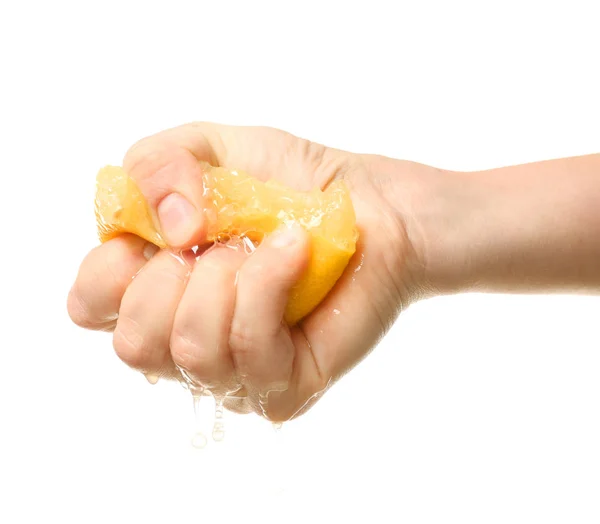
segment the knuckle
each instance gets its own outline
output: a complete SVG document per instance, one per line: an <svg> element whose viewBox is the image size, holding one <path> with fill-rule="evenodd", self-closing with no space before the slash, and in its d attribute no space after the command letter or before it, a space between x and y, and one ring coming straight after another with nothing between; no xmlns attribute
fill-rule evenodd
<svg viewBox="0 0 600 524"><path fill-rule="evenodd" d="M182 125L174 129L174 131L178 131L184 133L188 131L192 132L198 137L203 137L207 134L211 132L215 132L218 126L210 122L199 120L195 120Z"/></svg>
<svg viewBox="0 0 600 524"><path fill-rule="evenodd" d="M81 295L98 293L105 296L108 291L126 288L132 278L131 260L129 254L132 247L131 238L118 237L93 249L83 261L77 279L77 285Z"/></svg>
<svg viewBox="0 0 600 524"><path fill-rule="evenodd" d="M184 150L170 141L157 135L150 137L144 138L129 149L125 156L123 163L124 168L133 179L144 188L153 184L164 185L167 183L163 178L162 173L166 168L172 164L176 164L181 163L182 158L187 156Z"/></svg>
<svg viewBox="0 0 600 524"><path fill-rule="evenodd" d="M91 328L93 325L92 318L90 314L89 307L82 297L78 287L73 287L69 293L67 301L67 311L72 322L78 326L84 328Z"/></svg>
<svg viewBox="0 0 600 524"><path fill-rule="evenodd" d="M244 320L238 319L233 321L230 328L229 341L230 350L235 359L239 360L243 359L247 362L263 350L272 347L277 341L281 326L278 324L272 324L257 325L257 318L251 319L249 318Z"/></svg>
<svg viewBox="0 0 600 524"><path fill-rule="evenodd" d="M242 322L238 320L234 320L231 326L229 338L229 345L232 353L238 358L242 357L243 358L248 356L254 352L256 347L255 337L253 331L250 326L248 326L246 322Z"/></svg>
<svg viewBox="0 0 600 524"><path fill-rule="evenodd" d="M236 255L233 251L226 249L218 248L200 258L199 263L198 263L204 273L206 274L210 273L210 279L214 282L226 284L230 284L232 279L235 275L235 269L231 260L231 255Z"/></svg>
<svg viewBox="0 0 600 524"><path fill-rule="evenodd" d="M188 271L187 267L182 264L174 258L167 260L167 264L152 268L152 276L156 281L160 281L165 286L174 286L178 288L187 283L187 275Z"/></svg>
<svg viewBox="0 0 600 524"><path fill-rule="evenodd" d="M132 319L125 317L119 319L113 335L113 346L117 355L124 363L133 368L143 370L147 368L150 361L149 355L150 350L144 336L140 325Z"/></svg>
<svg viewBox="0 0 600 524"><path fill-rule="evenodd" d="M231 379L217 356L208 351L206 347L194 337L184 333L174 333L171 338L171 358L173 362L177 367L190 375L193 379L206 387L217 388L227 384Z"/></svg>
<svg viewBox="0 0 600 524"><path fill-rule="evenodd" d="M157 174L169 164L173 162L173 158L168 153L164 147L152 147L148 145L139 145L130 155L127 161L128 171L131 177L135 179L138 183L146 183L151 182L155 179Z"/></svg>
<svg viewBox="0 0 600 524"><path fill-rule="evenodd" d="M129 171L134 170L139 164L144 163L153 157L153 155L157 148L157 145L160 145L160 141L157 140L157 135L148 136L141 139L134 143L128 150L125 155L123 162L124 167Z"/></svg>
<svg viewBox="0 0 600 524"><path fill-rule="evenodd" d="M125 171L135 180L141 192L152 207L156 205L180 183L194 173L197 167L197 162L191 152L174 141L164 138L154 137L141 142L128 152L123 163Z"/></svg>
<svg viewBox="0 0 600 524"><path fill-rule="evenodd" d="M250 287L258 291L259 289L261 294L273 287L273 282L277 277L280 270L277 264L269 264L264 259L267 257L259 256L249 259L247 263L242 266L239 273L239 281L244 283L246 288Z"/></svg>
<svg viewBox="0 0 600 524"><path fill-rule="evenodd" d="M203 359L202 356L204 353L202 346L188 335L182 332L176 332L172 334L170 344L171 356L174 363L185 370L192 372L197 371Z"/></svg>
<svg viewBox="0 0 600 524"><path fill-rule="evenodd" d="M244 359L247 361L265 348L272 347L277 341L281 328L281 324L277 323L266 322L260 323L258 318L245 315L243 319L240 315L232 321L229 336L229 344L232 355L238 360ZM260 298L268 301L268 296L264 296Z"/></svg>
<svg viewBox="0 0 600 524"><path fill-rule="evenodd" d="M314 168L318 168L323 162L325 154L327 148L323 145L305 139L301 139L299 143L299 147L301 151L303 158L307 161L310 166Z"/></svg>
<svg viewBox="0 0 600 524"><path fill-rule="evenodd" d="M114 287L118 289L124 289L130 282L133 276L129 273L127 265L124 261L123 252L116 253L109 251L103 259L104 261L104 271L102 271L96 275L94 280L107 277L111 279Z"/></svg>

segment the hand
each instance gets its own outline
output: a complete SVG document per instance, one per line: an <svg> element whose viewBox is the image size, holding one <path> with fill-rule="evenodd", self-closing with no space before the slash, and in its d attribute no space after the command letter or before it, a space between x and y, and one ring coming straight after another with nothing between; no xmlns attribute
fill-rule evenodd
<svg viewBox="0 0 600 524"><path fill-rule="evenodd" d="M261 180L275 179L295 189L308 190L315 186L324 187L335 178L343 178L351 190L360 236L357 252L339 282L315 311L291 329L281 321L289 290L301 274L307 259L307 237L301 227L270 236L251 256L225 247L209 250L189 265L137 237L125 234L93 249L84 260L68 300L68 312L75 323L89 329L114 330L113 342L117 355L128 365L147 374L181 379L180 370L216 394L229 394L244 398L228 405L237 412L251 409L272 420L286 420L311 406L324 390L364 357L385 333L401 310L418 292L419 259L409 239L407 220L411 215L411 196L419 178L427 177L431 168L406 162L398 170L398 161L334 150L271 128L248 128L199 123L174 128L145 139L134 145L123 160L124 169L136 180L171 246L184 249L202 243L204 232L202 185L198 161L240 169ZM403 208L397 204L402 194Z"/></svg>

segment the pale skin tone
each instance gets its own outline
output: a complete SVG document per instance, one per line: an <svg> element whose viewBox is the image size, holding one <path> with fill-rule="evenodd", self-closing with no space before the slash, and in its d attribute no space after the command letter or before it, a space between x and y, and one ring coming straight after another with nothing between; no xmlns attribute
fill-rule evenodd
<svg viewBox="0 0 600 524"><path fill-rule="evenodd" d="M403 309L420 298L442 294L475 291L502 292L600 292L600 154L471 173L452 172L410 162L331 149L271 128L234 127L194 122L139 141L126 154L123 165L141 188L170 246L183 249L204 243L203 199L198 160L242 170L262 180L274 178L296 189L324 188L332 179L343 178L351 191L360 233L359 248L342 278L317 309L291 329L282 322L288 291L302 273L308 257L307 236L301 228L281 230L271 236L251 255L227 248L213 249L184 265L167 251L154 252L153 246L132 235L123 235L92 250L84 260L68 299L69 315L81 327L113 331L114 350L126 364L146 374L180 379L179 369L217 394L233 394L225 406L237 412L253 411L281 422L310 407L322 391L358 363L379 341Z"/></svg>

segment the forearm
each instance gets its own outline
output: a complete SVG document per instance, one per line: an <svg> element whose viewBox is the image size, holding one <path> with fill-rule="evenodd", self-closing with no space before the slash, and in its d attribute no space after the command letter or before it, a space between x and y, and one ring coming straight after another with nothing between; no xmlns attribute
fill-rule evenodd
<svg viewBox="0 0 600 524"><path fill-rule="evenodd" d="M470 173L438 172L425 178L428 188L411 202L409 231L413 237L423 270L424 283L436 292L449 293L464 291L523 292L600 292L600 155L590 155Z"/></svg>

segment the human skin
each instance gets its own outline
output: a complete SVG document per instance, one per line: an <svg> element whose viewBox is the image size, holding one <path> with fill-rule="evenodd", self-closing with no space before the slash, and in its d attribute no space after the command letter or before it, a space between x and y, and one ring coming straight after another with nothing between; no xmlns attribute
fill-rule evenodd
<svg viewBox="0 0 600 524"><path fill-rule="evenodd" d="M148 375L181 379L181 372L216 395L229 395L225 405L236 412L254 411L274 421L285 421L310 407L323 391L372 351L403 309L422 297L471 291L504 292L599 292L600 283L600 154L469 173L448 171L412 162L332 149L271 128L236 127L194 122L141 140L127 152L123 164L149 202L156 223L172 247L183 250L205 242L206 227L199 161L243 170L260 179L276 179L295 189L308 190L341 177L350 188L360 234L358 249L343 276L322 303L296 326L288 327L282 320L289 290L302 274L308 257L307 235L300 227L278 231L265 240L251 256L226 248L209 250L196 261L186 263L132 235L122 235L95 248L85 257L67 301L71 320L85 328L113 331L113 344L118 356L128 365Z"/></svg>

